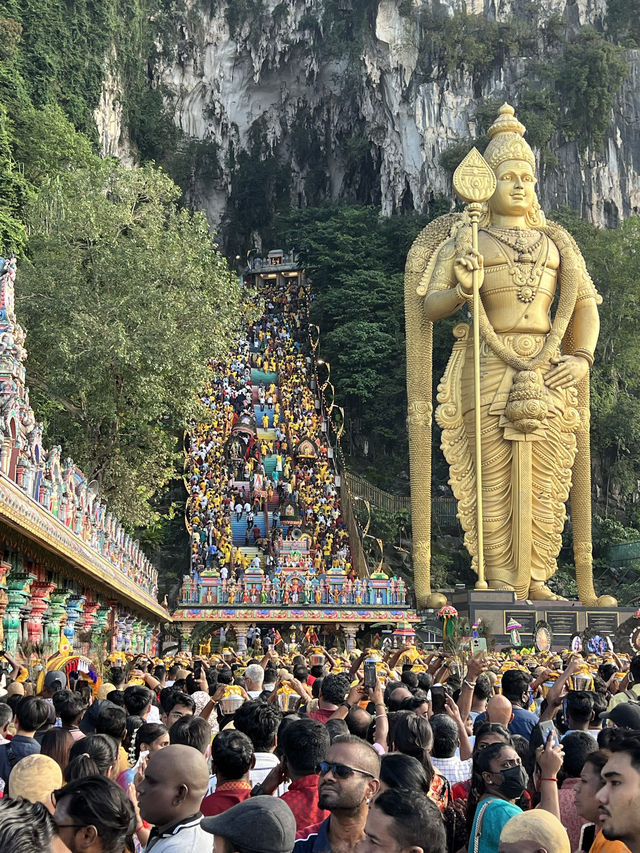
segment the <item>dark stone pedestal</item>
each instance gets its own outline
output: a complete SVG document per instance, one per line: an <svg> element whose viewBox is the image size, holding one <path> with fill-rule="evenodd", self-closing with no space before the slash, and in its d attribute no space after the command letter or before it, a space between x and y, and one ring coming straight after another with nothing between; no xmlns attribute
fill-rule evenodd
<svg viewBox="0 0 640 853"><path fill-rule="evenodd" d="M507 622L513 617L523 626L520 632L524 647L533 645L535 626L538 621L545 620L551 628L554 648L567 648L573 635L589 629L594 633L613 638L619 626L636 612L635 607L587 607L576 601L550 601L544 602L516 601L513 592L493 590L486 591L467 590L452 594L451 602L461 616L466 616L471 624L481 618L495 639L497 647L510 644L510 638L506 629Z"/></svg>

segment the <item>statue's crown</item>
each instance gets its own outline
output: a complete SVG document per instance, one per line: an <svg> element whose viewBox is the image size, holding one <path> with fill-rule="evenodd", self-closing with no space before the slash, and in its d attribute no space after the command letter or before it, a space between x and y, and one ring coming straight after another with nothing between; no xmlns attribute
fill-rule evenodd
<svg viewBox="0 0 640 853"><path fill-rule="evenodd" d="M488 130L490 141L484 153L484 157L494 171L500 163L510 160L523 160L527 162L535 169L535 160L532 150L523 137L526 130L525 126L516 118L514 108L505 102L499 110L498 117Z"/></svg>

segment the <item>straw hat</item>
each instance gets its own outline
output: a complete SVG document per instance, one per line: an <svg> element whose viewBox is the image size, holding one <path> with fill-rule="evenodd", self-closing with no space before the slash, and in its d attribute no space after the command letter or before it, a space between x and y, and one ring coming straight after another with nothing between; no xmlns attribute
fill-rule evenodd
<svg viewBox="0 0 640 853"><path fill-rule="evenodd" d="M39 753L27 756L16 763L10 774L9 785L12 798L23 797L31 802L40 802L48 806L51 801L51 793L62 786L63 780L61 768L51 757Z"/></svg>

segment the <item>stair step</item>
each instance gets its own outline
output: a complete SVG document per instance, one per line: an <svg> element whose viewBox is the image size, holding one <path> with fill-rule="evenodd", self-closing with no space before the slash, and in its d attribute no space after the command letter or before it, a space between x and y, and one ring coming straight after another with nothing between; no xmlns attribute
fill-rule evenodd
<svg viewBox="0 0 640 853"><path fill-rule="evenodd" d="M256 368L252 368L251 375L251 380L254 385L261 384L263 385L278 384L278 378L277 374L272 372L266 373Z"/></svg>

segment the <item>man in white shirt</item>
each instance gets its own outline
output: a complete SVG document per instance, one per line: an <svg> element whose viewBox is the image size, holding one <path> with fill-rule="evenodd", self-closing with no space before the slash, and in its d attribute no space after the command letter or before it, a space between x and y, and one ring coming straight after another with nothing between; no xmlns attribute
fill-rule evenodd
<svg viewBox="0 0 640 853"><path fill-rule="evenodd" d="M248 694L251 699L258 699L262 693L264 677L264 669L258 664L250 664L245 671L245 675L246 689ZM255 635L252 633L252 640Z"/></svg>
<svg viewBox="0 0 640 853"><path fill-rule="evenodd" d="M213 853L213 838L201 828L200 804L206 791L209 778L206 761L202 753L190 746L173 744L150 755L143 779L137 787L138 799L141 817L154 826L145 849L146 853L198 853Z"/></svg>
<svg viewBox="0 0 640 853"><path fill-rule="evenodd" d="M431 755L432 764L452 785L461 782L467 782L472 776L472 759L462 760L456 755L460 742L458 726L450 717L444 714L433 715L430 721L433 733L434 743Z"/></svg>

